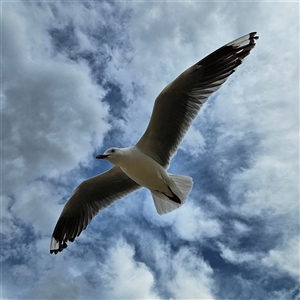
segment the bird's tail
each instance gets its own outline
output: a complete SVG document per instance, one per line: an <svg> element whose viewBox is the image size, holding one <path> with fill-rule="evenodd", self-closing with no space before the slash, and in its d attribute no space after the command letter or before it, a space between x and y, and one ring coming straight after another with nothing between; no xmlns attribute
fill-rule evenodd
<svg viewBox="0 0 300 300"><path fill-rule="evenodd" d="M155 205L157 211L160 215L168 213L178 208L185 203L188 196L191 190L193 185L193 181L191 177L187 176L171 174L168 174L171 179L172 179L173 183L170 187L171 191L178 197L181 203L178 203L170 199L165 195L157 191L151 191L152 195Z"/></svg>

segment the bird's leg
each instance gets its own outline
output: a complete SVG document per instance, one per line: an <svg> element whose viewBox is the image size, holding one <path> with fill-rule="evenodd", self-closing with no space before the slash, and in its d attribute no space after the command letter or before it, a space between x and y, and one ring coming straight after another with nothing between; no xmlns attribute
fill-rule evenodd
<svg viewBox="0 0 300 300"><path fill-rule="evenodd" d="M173 193L173 191L169 188L171 187L168 187L172 195L173 196L170 196L162 192L162 194L163 194L171 200L179 204L181 204L181 201L177 195Z"/></svg>

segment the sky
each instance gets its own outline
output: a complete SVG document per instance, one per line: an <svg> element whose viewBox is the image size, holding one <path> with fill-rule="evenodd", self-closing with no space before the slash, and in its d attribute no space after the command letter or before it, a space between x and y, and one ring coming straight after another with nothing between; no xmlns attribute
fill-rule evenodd
<svg viewBox="0 0 300 300"><path fill-rule="evenodd" d="M299 2L115 2L1 1L2 58L1 115L2 128L1 211L1 299L300 299L299 284ZM150 192L142 189L118 201L98 214L84 232L59 255L49 255L50 238L63 206L79 183L110 168L109 162L96 160L94 156L113 146L124 147L134 145L146 129L156 95L183 71L219 47L251 31L258 31L257 45L233 75L207 102L200 111L171 162L169 172L193 177L194 185L186 203L174 212L161 216L157 214Z"/></svg>

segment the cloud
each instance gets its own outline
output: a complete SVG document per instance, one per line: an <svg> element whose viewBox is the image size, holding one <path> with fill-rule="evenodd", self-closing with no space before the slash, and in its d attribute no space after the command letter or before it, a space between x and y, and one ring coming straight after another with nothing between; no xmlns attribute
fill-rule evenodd
<svg viewBox="0 0 300 300"><path fill-rule="evenodd" d="M110 262L108 271L113 272L112 279L110 282L110 286L111 291L106 291L103 296L106 298L131 299L137 298L141 298L145 299L150 298L157 298L157 295L152 291L154 282L154 278L151 272L144 263L136 262L133 257L134 253L133 249L126 243L121 241L115 247L111 249L109 256Z"/></svg>
<svg viewBox="0 0 300 300"><path fill-rule="evenodd" d="M36 287L35 291L27 296L33 299L38 299L45 298L50 299L73 298L71 299L83 298L88 294L91 299L101 298L110 299L136 299L157 298L157 295L152 290L154 280L151 272L143 263L139 263L133 260L134 250L130 246L120 239L110 249L102 260L97 260L91 263L89 255L95 256L90 252L82 255L86 258L85 262L77 257L66 257L68 266L64 273L61 272L59 263L55 263L54 267L50 272L46 272Z"/></svg>
<svg viewBox="0 0 300 300"><path fill-rule="evenodd" d="M172 266L174 270L173 278L168 284L169 290L173 292L174 299L180 299L184 298L193 299L197 298L200 299L213 299L214 297L211 288L212 288L213 280L212 279L213 271L205 262L195 255L193 255L192 251L183 247L174 258L174 262Z"/></svg>
<svg viewBox="0 0 300 300"><path fill-rule="evenodd" d="M4 163L4 183L5 189L12 190L13 182L18 181L17 188L21 187L23 182L27 182L39 176L53 177L73 169L80 163L87 164L89 160L87 154L92 154L96 145L101 145L102 140L109 127L105 119L108 114L108 106L100 101L105 95L104 89L94 84L90 75L90 70L84 61L74 63L64 56L58 54L53 56L50 49L49 38L45 32L43 37L42 31L35 27L36 22L42 23L42 17L49 19L47 14L43 13L38 20L34 19L30 22L23 17L17 18L14 10L8 10L4 17L5 27L3 31L3 41L5 45L3 52L4 67L3 90L5 94L3 118L3 126L4 155L7 159ZM27 32L33 30L37 36L41 36L40 40L33 39ZM37 54L35 52L44 48L45 49ZM15 26L21 29L16 31ZM35 46L31 47L32 42Z"/></svg>
<svg viewBox="0 0 300 300"><path fill-rule="evenodd" d="M274 249L270 250L267 256L262 259L263 264L269 267L274 267L278 268L281 272L284 271L295 278L296 281L299 277L299 255L297 254L299 249L299 237L295 237L288 239L284 244L280 245Z"/></svg>
<svg viewBox="0 0 300 300"><path fill-rule="evenodd" d="M3 186L2 209L2 245L3 297L19 299L139 298L164 299L190 298L197 299L295 299L299 298L298 276L299 272L299 192L298 143L299 120L298 85L299 77L298 37L298 5L294 3L205 3L201 2L135 3L62 3L6 3L2 5L3 12L2 29L3 54L2 119ZM119 201L99 214L81 236L58 256L49 256L50 235L63 206L74 188L83 180L106 170L110 165L92 162L94 152L113 146L129 146L138 140L147 126L155 98L164 87L189 66L231 40L256 29L260 37L254 50L228 81L202 108L171 164L170 172L193 176L194 186L186 205L166 216L157 216L149 191L141 190Z"/></svg>
<svg viewBox="0 0 300 300"><path fill-rule="evenodd" d="M222 233L221 227L218 221L209 216L205 215L198 207L193 206L188 203L185 207L182 208L180 213L176 214L176 217L173 223L174 225L174 229L179 237L185 240L192 241L200 241L206 238L212 238L216 237Z"/></svg>

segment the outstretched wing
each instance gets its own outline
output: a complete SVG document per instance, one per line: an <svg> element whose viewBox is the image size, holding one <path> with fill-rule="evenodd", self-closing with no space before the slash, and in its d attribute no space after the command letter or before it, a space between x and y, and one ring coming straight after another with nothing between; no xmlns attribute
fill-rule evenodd
<svg viewBox="0 0 300 300"><path fill-rule="evenodd" d="M118 167L115 166L104 173L84 181L76 188L71 197L66 204L55 227L52 237L50 247L50 253L54 253L56 254L68 246L65 242L69 241L73 242L87 226L95 215L101 210L112 204L113 202L130 193L142 187L132 180Z"/></svg>
<svg viewBox="0 0 300 300"><path fill-rule="evenodd" d="M220 87L236 69L255 46L256 32L253 32L231 42L218 49L188 69L179 76L162 91L156 99L150 122L144 134L136 145L142 152L151 157L163 166L167 167L172 156L173 156L186 132L202 106L207 100L211 94L220 88Z"/></svg>

